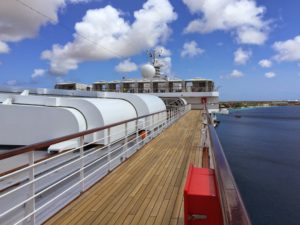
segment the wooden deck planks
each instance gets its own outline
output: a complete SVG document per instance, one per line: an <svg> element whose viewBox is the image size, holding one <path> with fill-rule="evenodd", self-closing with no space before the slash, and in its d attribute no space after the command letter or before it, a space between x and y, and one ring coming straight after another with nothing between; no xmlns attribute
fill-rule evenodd
<svg viewBox="0 0 300 225"><path fill-rule="evenodd" d="M201 127L201 115L200 111L191 111L169 128L142 148L142 149L113 171L76 200L70 204L60 212L48 220L45 224L143 224L183 224L183 190L188 166L191 162L196 166L201 166L201 151L199 147L200 143Z"/></svg>

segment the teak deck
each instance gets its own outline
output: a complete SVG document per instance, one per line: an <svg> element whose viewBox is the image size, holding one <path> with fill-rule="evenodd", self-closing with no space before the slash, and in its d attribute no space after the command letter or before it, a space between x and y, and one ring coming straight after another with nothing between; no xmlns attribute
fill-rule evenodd
<svg viewBox="0 0 300 225"><path fill-rule="evenodd" d="M188 166L191 162L196 166L201 166L201 162L202 154L200 149L201 121L201 111L191 111L153 140L104 178L53 217L46 222L46 224L74 224L78 225L97 224L148 224L183 224L183 190Z"/></svg>

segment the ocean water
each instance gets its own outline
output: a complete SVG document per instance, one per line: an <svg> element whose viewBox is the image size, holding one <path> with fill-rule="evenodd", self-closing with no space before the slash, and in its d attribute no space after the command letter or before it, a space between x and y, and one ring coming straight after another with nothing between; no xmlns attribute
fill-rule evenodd
<svg viewBox="0 0 300 225"><path fill-rule="evenodd" d="M221 122L217 130L221 142L233 173L241 193L253 225L300 225L300 107L280 107L260 108L237 111L227 115L218 115L218 118ZM235 115L241 116L239 119Z"/></svg>

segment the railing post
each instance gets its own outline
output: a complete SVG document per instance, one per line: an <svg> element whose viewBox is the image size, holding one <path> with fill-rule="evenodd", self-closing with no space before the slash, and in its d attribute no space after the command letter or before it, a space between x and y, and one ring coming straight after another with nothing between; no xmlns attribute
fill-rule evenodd
<svg viewBox="0 0 300 225"><path fill-rule="evenodd" d="M33 197L35 194L35 183L32 181L34 181L35 177L35 173L34 162L35 161L34 156L34 152L33 150L28 153L29 166L33 166L29 169L28 173L29 171L28 177L29 175L29 182L32 182L29 186L29 194L28 192L29 197ZM26 210L28 214L32 213L33 213L29 218L28 217L27 222L29 222L34 225L35 225L35 213L32 212L36 211L35 210L35 198L33 198L28 202L26 204Z"/></svg>
<svg viewBox="0 0 300 225"><path fill-rule="evenodd" d="M155 128L154 121L154 115L151 116L152 122L151 121L152 126L151 124L152 136L151 140L152 138L153 140L155 133L154 132Z"/></svg>
<svg viewBox="0 0 300 225"><path fill-rule="evenodd" d="M129 158L128 157L128 151L127 153L128 147L128 124L126 121L125 126L125 146L124 144L125 152L125 159Z"/></svg>
<svg viewBox="0 0 300 225"><path fill-rule="evenodd" d="M85 187L84 184L84 146L83 148L84 144L84 136L81 136L80 139L80 173L81 189L81 193L84 192Z"/></svg>
<svg viewBox="0 0 300 225"><path fill-rule="evenodd" d="M107 140L108 148L107 146L108 150L108 170L110 173L111 169L111 128L108 128L107 135Z"/></svg>
<svg viewBox="0 0 300 225"><path fill-rule="evenodd" d="M166 117L166 126L168 127L169 124L170 112L171 111L167 110Z"/></svg>
<svg viewBox="0 0 300 225"><path fill-rule="evenodd" d="M173 111L173 124L175 121L176 115L175 111L176 113L176 108L174 108Z"/></svg>
<svg viewBox="0 0 300 225"><path fill-rule="evenodd" d="M148 142L150 138L150 134L151 130L150 131L151 125L150 116L145 117L147 118L146 121L146 125L147 133L146 131L147 135L145 139L147 143ZM144 145L144 142L143 143Z"/></svg>
<svg viewBox="0 0 300 225"><path fill-rule="evenodd" d="M172 125L174 123L175 113L175 109L172 109L172 117L171 115L172 119Z"/></svg>
<svg viewBox="0 0 300 225"><path fill-rule="evenodd" d="M176 115L175 111L176 113L176 108L174 108L173 113L173 124L175 121Z"/></svg>
<svg viewBox="0 0 300 225"><path fill-rule="evenodd" d="M136 141L137 149L139 149L139 138L138 123L138 119L134 120L136 121L135 124L136 132L135 133L136 137Z"/></svg>
<svg viewBox="0 0 300 225"><path fill-rule="evenodd" d="M161 126L160 113L158 113L157 115L158 119L157 117L158 124L157 122L158 125L157 134L161 133L160 132Z"/></svg>

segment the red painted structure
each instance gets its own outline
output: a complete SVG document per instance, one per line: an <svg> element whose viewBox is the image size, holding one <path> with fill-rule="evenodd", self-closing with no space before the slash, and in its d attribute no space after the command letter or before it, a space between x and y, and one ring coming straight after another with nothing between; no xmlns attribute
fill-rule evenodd
<svg viewBox="0 0 300 225"><path fill-rule="evenodd" d="M216 182L215 174L213 169L203 168L196 168L190 165L186 181L184 192L184 215L185 225L223 225L223 220L221 207Z"/></svg>
<svg viewBox="0 0 300 225"><path fill-rule="evenodd" d="M201 103L203 104L207 104L207 97L201 97Z"/></svg>

